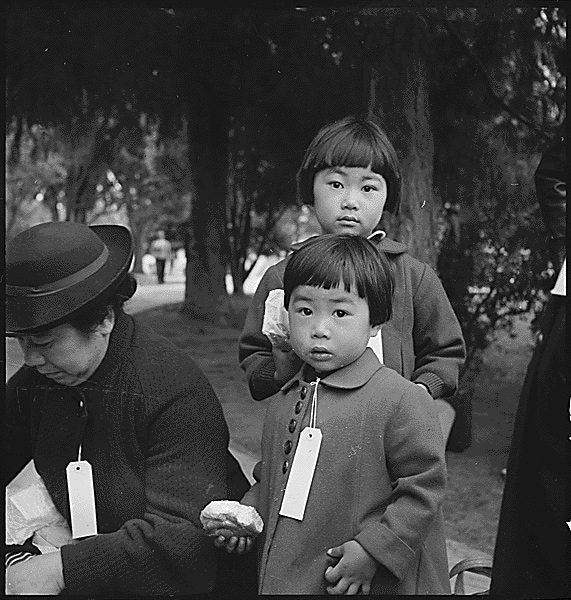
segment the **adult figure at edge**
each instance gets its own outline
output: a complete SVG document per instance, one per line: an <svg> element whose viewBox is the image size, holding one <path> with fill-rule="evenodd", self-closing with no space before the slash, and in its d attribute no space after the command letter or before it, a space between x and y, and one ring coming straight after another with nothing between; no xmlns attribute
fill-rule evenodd
<svg viewBox="0 0 571 600"><path fill-rule="evenodd" d="M32 458L58 511L70 521L66 466L80 457L91 464L95 491L98 535L76 540L55 552L35 556L6 569L9 593L106 595L111 597L239 591L255 590L255 569L215 548L201 528L199 511L213 499L238 498L250 487L238 463L228 450L229 433L220 404L210 384L189 354L123 311L123 304L136 291L136 281L128 272L133 256L133 240L127 228L117 225L88 226L69 222L49 223L34 226L15 237L7 246L6 277L6 335L18 338L26 363L8 380L4 445L5 484L11 480Z"/></svg>
<svg viewBox="0 0 571 600"><path fill-rule="evenodd" d="M518 597L549 598L569 597L571 593L571 532L567 524L571 519L571 502L569 478L571 460L570 391L568 373L571 360L566 335L565 245L566 213L566 187L567 179L565 141L561 139L547 150L536 171L535 180L538 199L550 238L553 263L559 275L542 317L540 339L529 364L520 396L508 461L507 471L494 556L490 593Z"/></svg>

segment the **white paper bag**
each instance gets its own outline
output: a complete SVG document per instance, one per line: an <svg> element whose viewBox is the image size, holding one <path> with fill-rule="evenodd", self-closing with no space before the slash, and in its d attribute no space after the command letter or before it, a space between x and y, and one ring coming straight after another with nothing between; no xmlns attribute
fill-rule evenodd
<svg viewBox="0 0 571 600"><path fill-rule="evenodd" d="M270 341L273 346L279 348L284 351L288 351L292 349L289 339L289 323L288 314L284 307L284 289L276 289L270 291L265 303L265 310L262 328L262 332Z"/></svg>
<svg viewBox="0 0 571 600"><path fill-rule="evenodd" d="M22 470L6 487L6 533L5 537L7 545L22 544L34 534L33 543L37 545L43 553L55 550L64 545L71 542L71 531L65 519L56 508L42 479L37 472L32 459Z"/></svg>

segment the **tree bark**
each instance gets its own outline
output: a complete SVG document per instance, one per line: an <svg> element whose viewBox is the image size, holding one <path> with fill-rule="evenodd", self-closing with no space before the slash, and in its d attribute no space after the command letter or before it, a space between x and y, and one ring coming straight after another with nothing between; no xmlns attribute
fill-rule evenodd
<svg viewBox="0 0 571 600"><path fill-rule="evenodd" d="M184 314L210 322L226 323L229 312L229 298L225 286L226 267L228 263L225 240L226 232L226 198L228 171L228 133L230 125L230 97L228 63L231 59L228 49L232 32L233 11L226 9L198 10L192 13L194 25L188 39L190 55L194 61L187 74L188 87L187 108L189 165L191 169L193 191L189 233L186 246L186 275L185 298L182 310Z"/></svg>
<svg viewBox="0 0 571 600"><path fill-rule="evenodd" d="M130 207L130 203L127 203L127 213L134 241L134 258L133 271L136 273L143 273L143 265L142 260L144 253L144 249L147 232L149 228L149 224L152 222L152 218L144 219L138 219L134 211Z"/></svg>
<svg viewBox="0 0 571 600"><path fill-rule="evenodd" d="M182 310L183 314L210 322L223 322L229 310L229 301L225 285L226 262L223 239L225 231L225 203L227 163L227 119L220 99L213 98L205 89L199 90L197 86L193 91L193 102L189 122L188 144L189 148L189 161L193 174L193 189L190 225L192 235L188 236L186 247L186 269L185 298Z"/></svg>
<svg viewBox="0 0 571 600"><path fill-rule="evenodd" d="M68 177L66 195L68 199L67 213L66 218L70 221L85 223L88 211L92 209L95 201L95 188L101 177L112 163L114 139L113 134L104 124L96 124L90 151L84 162L74 169L70 177Z"/></svg>
<svg viewBox="0 0 571 600"><path fill-rule="evenodd" d="M22 135L24 131L24 127L23 118L20 116L16 116L14 120L15 122L15 127L14 138L8 154L7 167L10 168L14 168L18 163L20 159L21 151L21 143Z"/></svg>
<svg viewBox="0 0 571 600"><path fill-rule="evenodd" d="M430 123L427 72L427 62L425 49L426 35L424 21L418 16L400 16L388 20L380 35L377 31L369 47L365 64L369 115L375 115L379 119L395 148L401 164L403 180L401 207L399 217L384 216L383 226L389 235L408 246L410 254L434 267L437 259L436 238L436 218L438 207L433 192L433 137ZM377 21L373 27L381 27L381 22Z"/></svg>

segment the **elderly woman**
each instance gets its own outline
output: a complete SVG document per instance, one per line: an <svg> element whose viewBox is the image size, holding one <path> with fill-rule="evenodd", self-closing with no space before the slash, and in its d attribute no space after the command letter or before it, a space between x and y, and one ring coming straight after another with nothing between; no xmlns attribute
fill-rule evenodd
<svg viewBox="0 0 571 600"><path fill-rule="evenodd" d="M7 383L4 465L7 483L32 459L57 509L71 525L75 539L58 550L41 555L28 543L31 557L6 568L7 593L107 595L115 597L247 590L250 579L255 591L255 573L243 562L235 564L205 536L199 518L200 510L213 499L240 499L249 486L237 462L228 451L229 433L219 401L207 379L188 354L123 311L123 303L135 293L136 282L128 272L133 256L133 241L127 228L115 225L88 226L69 222L40 224L19 234L7 246L6 275L6 335L18 338L26 363Z"/></svg>

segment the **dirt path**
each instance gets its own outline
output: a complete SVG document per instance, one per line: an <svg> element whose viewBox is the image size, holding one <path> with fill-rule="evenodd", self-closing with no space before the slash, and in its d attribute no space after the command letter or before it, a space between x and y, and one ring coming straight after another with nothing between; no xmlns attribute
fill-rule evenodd
<svg viewBox="0 0 571 600"><path fill-rule="evenodd" d="M504 335L486 351L482 368L473 380L474 391L473 402L473 440L470 448L460 454L448 453L447 458L449 472L448 491L444 507L448 537L458 540L489 554L493 553L503 490L503 481L499 472L506 466L515 414L528 363L531 357L533 341L529 329L529 321L524 320L517 322L515 339Z"/></svg>

